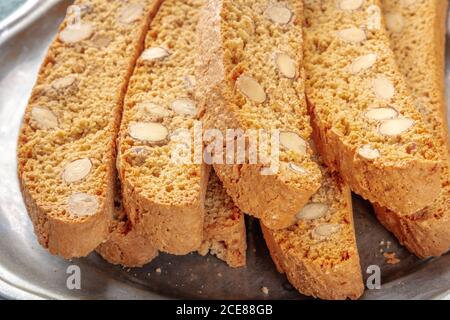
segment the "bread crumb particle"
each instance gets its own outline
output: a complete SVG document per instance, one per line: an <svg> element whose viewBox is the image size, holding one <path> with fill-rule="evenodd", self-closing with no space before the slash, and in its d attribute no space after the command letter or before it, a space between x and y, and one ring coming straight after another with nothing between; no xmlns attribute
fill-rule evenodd
<svg viewBox="0 0 450 320"><path fill-rule="evenodd" d="M265 295L268 295L269 293L269 289L268 288L264 286L264 287L261 288L261 292Z"/></svg>
<svg viewBox="0 0 450 320"><path fill-rule="evenodd" d="M155 273L161 274L162 271L161 268L157 268L155 271L157 272Z"/></svg>
<svg viewBox="0 0 450 320"><path fill-rule="evenodd" d="M387 252L383 254L386 260L386 263L393 265L400 263L400 259L397 258L395 252L393 252L387 253Z"/></svg>
<svg viewBox="0 0 450 320"><path fill-rule="evenodd" d="M219 277L222 277L222 274L220 272L216 275Z"/></svg>

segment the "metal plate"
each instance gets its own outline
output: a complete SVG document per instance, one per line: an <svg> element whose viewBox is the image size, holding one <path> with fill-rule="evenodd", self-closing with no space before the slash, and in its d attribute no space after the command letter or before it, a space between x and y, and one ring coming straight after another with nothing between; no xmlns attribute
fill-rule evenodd
<svg viewBox="0 0 450 320"><path fill-rule="evenodd" d="M258 224L253 219L247 219L248 235L248 266L234 271L213 256L201 257L195 254L179 257L163 254L142 269L126 269L106 263L95 253L86 258L68 261L52 256L37 243L18 188L15 151L19 125L40 64L70 1L44 0L32 0L5 23L0 24L0 178L0 294L6 298L99 299L217 298L230 299L306 299L291 287L284 276L277 273L263 241ZM366 270L369 265L378 265L382 271L382 286L380 290L366 290L363 299L450 299L450 255L427 261L420 261L399 246L395 239L379 225L373 215L370 204L354 196L355 220L363 273L367 278ZM70 290L66 288L67 267L74 264L81 268L81 290ZM380 240L393 242L391 248L402 261L396 265L388 265L379 250ZM260 291L263 286L269 288L269 294L265 295ZM161 274L155 271L161 267Z"/></svg>

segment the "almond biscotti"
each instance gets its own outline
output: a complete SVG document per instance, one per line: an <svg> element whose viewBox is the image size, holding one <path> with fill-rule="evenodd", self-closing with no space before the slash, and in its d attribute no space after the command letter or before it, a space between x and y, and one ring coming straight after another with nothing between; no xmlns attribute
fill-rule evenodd
<svg viewBox="0 0 450 320"><path fill-rule="evenodd" d="M196 27L203 0L192 0L182 1L168 0L163 2L151 25L150 30L146 37L145 50L139 58L126 95L119 142L118 170L122 185L124 207L133 226L140 228L140 232L145 233L157 249L171 254L185 254L198 249L202 242L203 237L204 203L209 171L204 163L194 161L194 150L189 139L184 147L179 140L187 136L194 137L197 124L197 105L193 95L196 34ZM173 156L179 153L180 159Z"/></svg>
<svg viewBox="0 0 450 320"><path fill-rule="evenodd" d="M261 154L263 147L262 138L253 150L247 145L246 154L239 163L238 156L232 155L233 160L219 158L214 164L214 169L237 206L245 212L259 218L268 228L279 229L293 225L296 213L304 206L319 187L321 178L319 166L312 161L309 143L311 132L304 94L304 75L302 67L302 20L303 10L301 1L237 0L209 0L199 23L199 55L196 70L200 111L205 129L219 129L224 138L229 130L241 130L243 138L250 138L252 130L260 130L269 133L278 129L280 147L279 168L267 172L268 158L259 157L257 161L251 161L249 154ZM227 153L228 144L222 154Z"/></svg>
<svg viewBox="0 0 450 320"><path fill-rule="evenodd" d="M115 153L115 141L122 109L122 101L129 77L142 47L143 40L150 21L160 2L155 0L105 2L98 0L77 1L63 23L43 62L24 117L18 143L18 172L22 193L39 242L52 253L67 258L86 256L108 237L108 229L113 213L113 169Z"/></svg>
<svg viewBox="0 0 450 320"><path fill-rule="evenodd" d="M208 252L215 255L226 262L230 267L241 267L246 265L246 249L247 247L244 214L233 202L224 189L219 179L216 174L212 172L209 179L207 192L205 202L205 209L204 236L202 244L198 253L205 256Z"/></svg>
<svg viewBox="0 0 450 320"><path fill-rule="evenodd" d="M407 83L411 90L415 104L432 130L433 136L441 151L442 166L441 173L441 191L439 197L430 205L426 208L409 216L403 216L381 207L375 206L376 215L386 228L393 232L401 242L412 252L422 258L443 255L450 247L450 182L448 144L448 130L444 89L444 64L445 36L446 26L445 19L447 11L448 1L444 0L431 1L427 0L396 1L388 0L382 0L382 7L393 50L401 72L405 75Z"/></svg>
<svg viewBox="0 0 450 320"><path fill-rule="evenodd" d="M212 171L209 179L205 202L205 211L204 234L203 241L199 251L202 256L208 253L215 254L218 258L223 260L231 267L241 267L246 265L246 235L244 215L234 204L223 188L220 181ZM113 226L109 240L97 248L97 252L107 261L114 264L119 264L129 267L139 267L149 262L157 256L158 252L145 234L135 231L139 228L133 228L125 213L119 209L116 217L116 221Z"/></svg>
<svg viewBox="0 0 450 320"><path fill-rule="evenodd" d="M393 53L389 46L389 40L383 25L379 2L372 0L305 0L305 48L306 92L319 149L326 163L333 170L338 170L352 190L370 201L394 210L401 215L411 214L430 204L438 196L440 187L439 179L440 167L439 155L435 141L409 95L404 79L396 65Z"/></svg>
<svg viewBox="0 0 450 320"><path fill-rule="evenodd" d="M279 272L285 273L291 284L303 294L324 299L356 299L363 294L364 288L354 230L350 189L345 185L337 174L333 174L323 166L324 180L320 189L310 200L308 204L297 214L297 224L282 230L271 230L261 225L264 237L273 260Z"/></svg>

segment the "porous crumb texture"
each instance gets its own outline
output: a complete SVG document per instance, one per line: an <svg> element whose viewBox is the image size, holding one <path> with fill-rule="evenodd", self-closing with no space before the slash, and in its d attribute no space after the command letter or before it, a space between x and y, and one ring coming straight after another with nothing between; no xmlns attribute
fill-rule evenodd
<svg viewBox="0 0 450 320"><path fill-rule="evenodd" d="M158 251L145 234L140 232L136 227L132 225L123 207L120 182L116 175L114 207L114 221L110 226L108 239L96 248L96 252L104 259L110 263L120 265L127 267L141 267L153 260L158 255Z"/></svg>
<svg viewBox="0 0 450 320"><path fill-rule="evenodd" d="M379 2L372 0L357 1L337 0L305 0L304 43L306 78L306 93L319 150L329 168L339 171L352 190L370 201L391 209L402 215L411 214L432 203L440 192L440 165L438 147L420 112L416 109L402 75L398 70L384 25Z"/></svg>
<svg viewBox="0 0 450 320"><path fill-rule="evenodd" d="M272 129L278 129L280 133L280 155L281 167L277 174L262 175L260 170L267 165L266 159L260 157L257 164L252 164L248 157L240 164L235 163L215 164L214 168L228 193L241 210L261 219L267 227L277 229L286 227L294 223L294 216L303 206L320 186L320 169L311 159L311 151L308 144L311 132L304 94L304 79L302 49L302 20L303 10L301 1L235 0L209 0L199 23L199 57L196 70L200 111L205 128L220 129L225 138L227 129L241 129L244 134L250 135L252 130L263 129L270 135ZM259 143L257 150L260 154L263 144ZM300 170L290 170L292 164Z"/></svg>
<svg viewBox="0 0 450 320"><path fill-rule="evenodd" d="M69 12L48 52L42 65L24 117L18 143L18 173L26 205L40 243L54 254L69 258L87 255L106 239L113 212L113 165L115 153L114 143L118 129L122 107L122 101L129 77L141 48L149 22L159 3L155 0L131 1L109 1L92 0L75 2L76 8Z"/></svg>
<svg viewBox="0 0 450 320"><path fill-rule="evenodd" d="M321 187L306 206L298 213L296 224L283 230L271 230L261 225L264 237L273 260L279 272L285 273L291 284L303 294L324 299L356 299L363 294L364 289L353 222L350 190L339 177L323 167L323 182Z"/></svg>
<svg viewBox="0 0 450 320"><path fill-rule="evenodd" d="M241 267L246 265L246 233L244 215L234 204L223 188L220 181L213 172L209 179L205 202L205 208L204 235L202 244L198 250L199 254L204 255L210 253L225 261L230 267ZM115 220L110 229L110 235L107 241L99 246L96 250L104 259L113 264L118 264L129 267L139 267L148 263L158 255L158 251L145 234L139 231L139 229L132 225L122 207L120 197L115 201L116 207Z"/></svg>
<svg viewBox="0 0 450 320"><path fill-rule="evenodd" d="M139 58L126 95L120 134L118 168L123 190L124 206L132 224L142 228L157 249L174 254L184 254L198 249L202 241L204 212L204 200L209 171L204 165L173 161L172 153L181 143L173 137L193 136L197 115L195 99L192 94L195 83L194 74L196 31L202 0L194 0L182 1L168 0L163 2L154 20L146 37L145 50ZM194 161L194 150L190 139L185 148L181 146L180 153L186 155L189 161Z"/></svg>
<svg viewBox="0 0 450 320"><path fill-rule="evenodd" d="M441 175L441 191L439 197L428 207L409 216L402 216L385 208L375 206L375 211L377 216L386 228L393 232L402 243L412 252L423 259L432 256L439 256L447 252L450 246L450 184L448 140L448 131L444 90L444 49L446 24L445 20L447 11L448 1L444 0L431 1L425 0L398 1L384 0L382 6L392 47L401 71L405 76L412 93L415 104L431 129L435 143L440 147L442 164Z"/></svg>
<svg viewBox="0 0 450 320"><path fill-rule="evenodd" d="M246 250L247 246L246 239L246 233L244 215L231 199L223 188L222 184L214 172L212 172L209 179L205 202L204 238L198 253L205 256L208 252L215 255L226 262L230 267L241 267L246 265Z"/></svg>

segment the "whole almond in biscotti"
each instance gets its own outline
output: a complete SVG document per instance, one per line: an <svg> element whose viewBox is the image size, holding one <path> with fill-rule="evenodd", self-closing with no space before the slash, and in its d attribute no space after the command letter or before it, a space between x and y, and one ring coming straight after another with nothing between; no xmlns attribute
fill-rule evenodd
<svg viewBox="0 0 450 320"><path fill-rule="evenodd" d="M381 155L379 150L374 148L369 145L365 145L357 149L359 150L357 151L360 156L368 160L373 160L379 158Z"/></svg>
<svg viewBox="0 0 450 320"><path fill-rule="evenodd" d="M369 69L376 63L377 57L375 54L371 53L370 54L364 55L359 57L354 60L353 61L350 67L352 74L356 74L365 70Z"/></svg>
<svg viewBox="0 0 450 320"><path fill-rule="evenodd" d="M168 138L169 132L167 128L163 125L158 123L150 122L141 122L135 123L130 124L129 129L129 135L135 139L152 143L160 143L164 141Z"/></svg>
<svg viewBox="0 0 450 320"><path fill-rule="evenodd" d="M161 47L153 47L147 49L142 53L141 58L142 60L147 61L159 60L167 57L170 55L168 51L165 49Z"/></svg>
<svg viewBox="0 0 450 320"><path fill-rule="evenodd" d="M312 220L313 220L321 218L325 216L329 210L329 206L323 203L310 203L305 206L296 216L297 219Z"/></svg>
<svg viewBox="0 0 450 320"><path fill-rule="evenodd" d="M95 0L85 1L77 0L70 7L59 31L49 49L40 70L27 107L19 136L17 156L20 188L39 243L53 254L69 259L86 256L109 237L109 226L112 221L114 201L113 182L116 151L115 145L122 109L124 90L128 85L129 75L141 52L141 41L158 6L160 1L146 0L138 1L142 11L138 16L124 8L137 1L105 1Z"/></svg>
<svg viewBox="0 0 450 320"><path fill-rule="evenodd" d="M92 195L84 193L74 193L68 198L67 203L67 209L69 214L73 216L80 217L87 216L95 214L97 210L99 205L98 201L96 197Z"/></svg>
<svg viewBox="0 0 450 320"><path fill-rule="evenodd" d="M363 0L340 0L339 3L339 8L343 10L356 10L360 8L363 3Z"/></svg>
<svg viewBox="0 0 450 320"><path fill-rule="evenodd" d="M278 53L276 56L276 63L279 71L284 77L292 79L295 78L297 71L297 67L295 62L292 58L287 55L283 53Z"/></svg>
<svg viewBox="0 0 450 320"><path fill-rule="evenodd" d="M244 155L244 166L228 160L212 164L227 191L241 210L260 219L268 228L277 229L287 227L295 222L295 216L308 201L310 196L319 188L321 173L308 145L312 131L306 105L304 85L305 77L302 58L302 23L303 11L301 2L289 1L271 1L259 0L251 2L242 1L216 0L208 2L199 23L199 45L195 76L197 83L198 109L205 129L219 129L225 138L227 129L238 129L249 135L253 132L266 136L261 136L253 154L257 154L256 162L251 159L252 152ZM279 156L277 160L274 151L279 144ZM288 167L291 162L297 167ZM294 168L300 168L297 173Z"/></svg>
<svg viewBox="0 0 450 320"><path fill-rule="evenodd" d="M350 28L343 29L339 31L338 30L338 35L341 40L347 43L359 43L366 40L366 35L364 31L364 30L358 28L352 27Z"/></svg>
<svg viewBox="0 0 450 320"><path fill-rule="evenodd" d="M137 3L132 3L123 8L119 13L118 17L118 21L121 23L128 24L132 23L140 19L144 11L144 7L141 4Z"/></svg>
<svg viewBox="0 0 450 320"><path fill-rule="evenodd" d="M327 1L305 1L305 50L306 92L313 125L316 130L314 136L317 147L323 158L333 171L340 172L344 180L354 192L375 203L381 204L404 215L412 214L432 203L439 193L439 162L436 146L432 139L429 126L425 123L412 98L403 75L399 71L384 25L380 21L380 2L376 0L365 0L357 10L343 10L332 0ZM362 148L366 145L376 149ZM424 75L415 79L423 79Z"/></svg>
<svg viewBox="0 0 450 320"><path fill-rule="evenodd" d="M87 23L82 23L84 24L72 24L68 25L65 29L60 32L59 37L59 38L62 42L70 44L79 42L90 38L92 35L94 31L94 27L92 25Z"/></svg>
<svg viewBox="0 0 450 320"><path fill-rule="evenodd" d="M90 172L92 168L92 163L90 159L84 158L83 159L79 159L72 162L66 165L64 168L62 175L63 180L67 183L71 183L79 181L86 177Z"/></svg>
<svg viewBox="0 0 450 320"><path fill-rule="evenodd" d="M58 120L54 113L48 109L39 107L33 107L31 111L31 118L34 122L36 127L40 129L53 129L57 127L58 127Z"/></svg>
<svg viewBox="0 0 450 320"><path fill-rule="evenodd" d="M155 250L178 255L186 254L198 250L202 243L204 234L205 210L204 206L209 170L202 160L194 157L200 145L195 134L202 131L198 116L199 111L194 90L195 84L194 68L197 62L196 47L197 39L196 28L203 0L180 1L174 0L165 0L161 5L146 36L144 49L133 72L125 98L121 127L118 142L118 149L121 153L119 164L124 207L129 223L137 228L146 238Z"/></svg>
<svg viewBox="0 0 450 320"><path fill-rule="evenodd" d="M374 205L376 216L386 228L392 232L406 248L420 258L444 255L450 247L450 204L448 200L450 196L448 140L448 129L445 117L446 104L442 71L445 69L444 57L445 49L444 43L447 27L446 14L448 5L448 1L392 1L386 0L381 3L385 15L392 47L401 72L405 75L409 87L416 104L432 131L433 144L439 146L442 161L443 165L440 172L441 180L441 190L437 199L424 209L407 216L378 205ZM406 147L406 152L414 152L419 146L415 142Z"/></svg>

